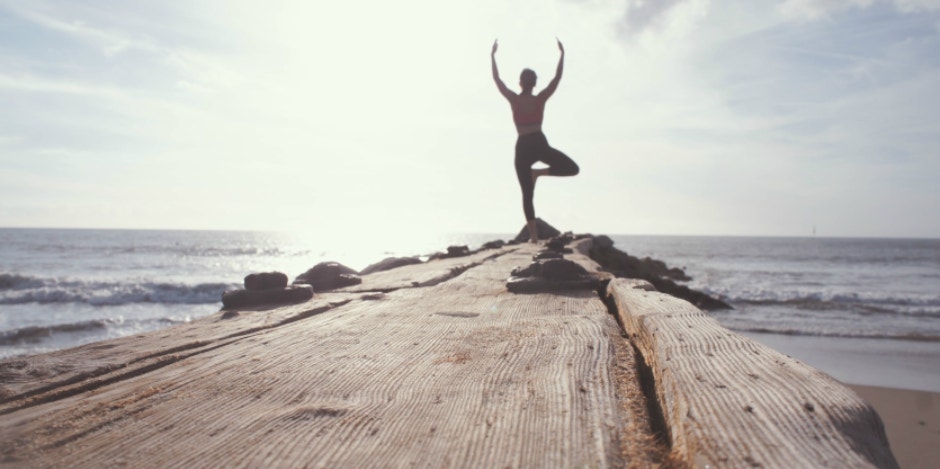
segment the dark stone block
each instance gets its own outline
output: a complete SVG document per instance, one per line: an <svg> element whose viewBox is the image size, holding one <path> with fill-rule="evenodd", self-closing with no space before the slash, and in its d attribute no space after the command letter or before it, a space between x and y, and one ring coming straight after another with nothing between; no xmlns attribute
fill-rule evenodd
<svg viewBox="0 0 940 469"><path fill-rule="evenodd" d="M581 266L573 261L565 259L547 259L549 260L540 261L541 267L539 276L551 280L577 280L590 274Z"/></svg>
<svg viewBox="0 0 940 469"><path fill-rule="evenodd" d="M358 284L362 282L356 271L344 265L334 262L323 262L316 265L297 277L293 282L294 285L311 285L315 292L321 292Z"/></svg>
<svg viewBox="0 0 940 469"><path fill-rule="evenodd" d="M507 282L507 289L512 292L521 293L546 292L575 289L590 289L597 288L600 283L600 279L592 275L581 266L573 261L555 258L551 259L538 260L525 267L520 267L513 270Z"/></svg>
<svg viewBox="0 0 940 469"><path fill-rule="evenodd" d="M600 235L593 238L593 243L594 247L601 250L605 250L611 248L614 244L611 238L605 235Z"/></svg>
<svg viewBox="0 0 940 469"><path fill-rule="evenodd" d="M447 257L462 257L470 254L469 246L463 245L461 246L449 246L447 249Z"/></svg>
<svg viewBox="0 0 940 469"><path fill-rule="evenodd" d="M288 283L288 278L286 274L279 272L266 272L264 273L254 273L250 274L244 278L244 285L246 290L261 290L275 288L285 288Z"/></svg>
<svg viewBox="0 0 940 469"><path fill-rule="evenodd" d="M555 259L559 259L563 258L563 254L559 252L551 250L543 250L538 252L533 256L533 260Z"/></svg>
<svg viewBox="0 0 940 469"><path fill-rule="evenodd" d="M284 288L276 288L261 290L245 290L241 289L224 292L222 296L223 309L229 309L258 306L271 304L290 303L296 303L306 301L313 297L313 290L311 286L307 285L295 285ZM235 315L226 315L226 319L233 317Z"/></svg>
<svg viewBox="0 0 940 469"><path fill-rule="evenodd" d="M481 247L481 249L497 249L502 247L506 245L506 242L502 240L495 240L484 243Z"/></svg>
<svg viewBox="0 0 940 469"><path fill-rule="evenodd" d="M536 226L539 239L549 239L559 235L561 232L544 221L540 218L536 218ZM524 242L529 240L529 235L527 227L524 225L521 231L513 240L517 242Z"/></svg>
<svg viewBox="0 0 940 469"><path fill-rule="evenodd" d="M647 257L642 259L630 255L614 247L609 237L601 235L593 237L593 245L589 253L590 257L602 266L604 270L620 277L642 279L647 281L659 291L685 300L704 310L733 309L730 305L723 301L674 282L692 280L682 269L668 267L664 262Z"/></svg>

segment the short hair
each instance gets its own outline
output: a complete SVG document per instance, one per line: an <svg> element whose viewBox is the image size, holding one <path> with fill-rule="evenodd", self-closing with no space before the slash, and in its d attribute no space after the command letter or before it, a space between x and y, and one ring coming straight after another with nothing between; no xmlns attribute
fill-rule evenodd
<svg viewBox="0 0 940 469"><path fill-rule="evenodd" d="M521 71L520 77L520 85L524 88L534 88L537 80L537 76L535 72L530 69L526 68Z"/></svg>

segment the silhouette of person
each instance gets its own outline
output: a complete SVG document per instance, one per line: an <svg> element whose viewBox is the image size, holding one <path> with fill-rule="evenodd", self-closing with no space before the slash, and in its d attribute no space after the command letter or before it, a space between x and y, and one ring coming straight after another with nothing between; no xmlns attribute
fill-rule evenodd
<svg viewBox="0 0 940 469"><path fill-rule="evenodd" d="M535 184L538 177L547 175L556 176L573 176L579 174L579 167L571 158L550 146L541 130L545 104L555 91L562 76L564 59L564 48L560 40L556 40L560 54L555 76L543 90L537 94L533 94L537 78L535 72L528 68L523 70L520 75L521 92L517 94L508 88L500 79L495 57L498 47L498 41L494 41L491 56L493 78L499 91L510 103L518 137L515 148L515 167L523 198L523 208L526 219L530 242L538 242L538 235L533 201ZM532 169L536 161L548 164L547 168Z"/></svg>

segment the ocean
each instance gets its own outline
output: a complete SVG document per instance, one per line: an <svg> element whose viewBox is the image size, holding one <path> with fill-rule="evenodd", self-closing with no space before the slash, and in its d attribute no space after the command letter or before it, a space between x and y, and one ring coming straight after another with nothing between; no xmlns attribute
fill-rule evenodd
<svg viewBox="0 0 940 469"><path fill-rule="evenodd" d="M247 273L278 270L293 278L320 261L337 261L358 270L387 256L427 255L455 244L468 244L472 249L492 239L510 239L511 234L471 234L408 236L385 233L376 238L346 235L333 237L267 232L51 229L0 229L0 358L45 352L171 326L219 311L222 291L239 287ZM611 235L616 247L638 257L651 257L684 269L692 279L686 285L723 299L735 309L708 313L728 328L756 337L775 336L844 340L857 339L923 354L940 354L940 240L659 236Z"/></svg>

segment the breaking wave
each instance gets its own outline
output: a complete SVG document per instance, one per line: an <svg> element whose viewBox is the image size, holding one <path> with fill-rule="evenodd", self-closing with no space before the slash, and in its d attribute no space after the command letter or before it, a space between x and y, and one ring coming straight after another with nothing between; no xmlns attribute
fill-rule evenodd
<svg viewBox="0 0 940 469"><path fill-rule="evenodd" d="M892 334L888 333L862 333L828 332L813 331L790 329L777 329L769 327L730 327L736 331L746 333L760 333L784 335L841 338L887 339L926 342L940 342L940 335L924 334L912 332Z"/></svg>
<svg viewBox="0 0 940 469"><path fill-rule="evenodd" d="M911 294L907 295L895 293L843 293L807 292L780 290L758 290L731 292L703 288L707 293L717 296L733 305L740 306L746 305L763 306L783 306L789 308L820 311L833 310L850 310L859 314L871 314L900 315L930 318L940 318L940 296Z"/></svg>
<svg viewBox="0 0 940 469"><path fill-rule="evenodd" d="M185 320L177 320L169 318L163 318L140 321L126 321L121 318L115 319L100 319L69 323L38 326L29 326L7 331L0 331L0 346L9 346L32 343L39 343L50 339L59 334L73 334L82 335L90 333L101 332L120 327L135 324L151 323L151 327L165 326L186 322Z"/></svg>
<svg viewBox="0 0 940 469"><path fill-rule="evenodd" d="M238 287L235 283L207 283L191 284L147 281L129 282L89 281L85 280L42 278L5 273L0 275L0 304L48 303L84 303L96 306L110 306L137 303L196 304L219 303L223 292Z"/></svg>

